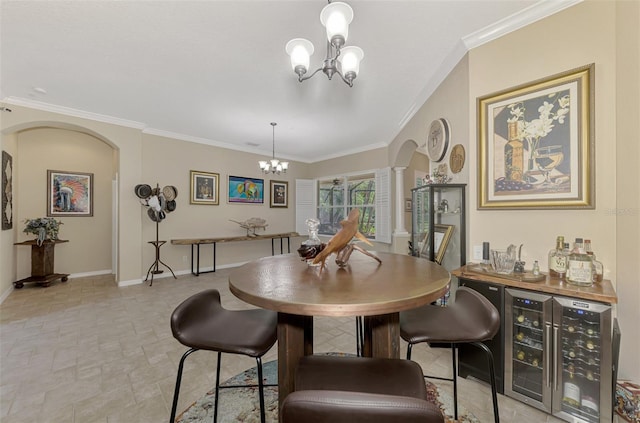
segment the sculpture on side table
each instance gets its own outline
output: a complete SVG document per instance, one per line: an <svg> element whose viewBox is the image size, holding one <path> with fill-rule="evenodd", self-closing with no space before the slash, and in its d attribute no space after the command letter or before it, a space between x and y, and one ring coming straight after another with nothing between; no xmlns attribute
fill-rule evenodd
<svg viewBox="0 0 640 423"><path fill-rule="evenodd" d="M268 225L265 219L256 217L251 218L246 220L242 222L231 219L229 220L240 225L241 228L246 229L248 237L253 237L258 236L256 233L256 229L260 229L265 230Z"/></svg>

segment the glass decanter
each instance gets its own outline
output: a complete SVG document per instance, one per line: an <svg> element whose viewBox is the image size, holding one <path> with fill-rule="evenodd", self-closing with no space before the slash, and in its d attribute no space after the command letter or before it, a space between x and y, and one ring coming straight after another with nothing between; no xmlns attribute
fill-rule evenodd
<svg viewBox="0 0 640 423"><path fill-rule="evenodd" d="M321 222L316 218L309 218L305 220L308 230L309 238L302 243L300 248L297 250L300 257L310 263L322 250L325 246L318 237L318 229Z"/></svg>

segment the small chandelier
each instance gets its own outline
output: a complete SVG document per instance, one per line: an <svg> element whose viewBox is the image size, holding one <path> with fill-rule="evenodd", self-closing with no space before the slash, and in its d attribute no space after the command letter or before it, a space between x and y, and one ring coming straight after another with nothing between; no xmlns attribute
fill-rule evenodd
<svg viewBox="0 0 640 423"><path fill-rule="evenodd" d="M298 76L299 83L309 79L322 70L331 81L333 74L338 74L347 85L353 87L353 81L358 75L360 62L364 56L363 50L358 47L352 46L344 47L348 37L348 27L353 18L353 10L349 5L343 2L333 2L329 0L329 4L322 9L319 20L326 29L327 37L327 53L322 65L308 76L303 76L308 72L310 57L314 51L314 45L309 41L302 38L293 39L286 44L285 50L290 56L293 70Z"/></svg>
<svg viewBox="0 0 640 423"><path fill-rule="evenodd" d="M284 161L282 162L275 158L275 126L278 124L275 122L271 122L270 125L272 126L273 136L272 159L268 161L263 160L259 162L259 167L265 174L272 173L278 174L282 173L286 173L289 163Z"/></svg>

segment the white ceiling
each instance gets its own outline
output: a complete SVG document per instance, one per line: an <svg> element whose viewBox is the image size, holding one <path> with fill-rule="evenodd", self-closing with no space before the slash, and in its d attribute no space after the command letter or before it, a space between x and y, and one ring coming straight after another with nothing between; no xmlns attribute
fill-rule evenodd
<svg viewBox="0 0 640 423"><path fill-rule="evenodd" d="M330 82L322 72L302 84L297 81L284 48L287 41L298 36L312 41L317 51L311 58L311 69L319 67L326 53L324 30L318 18L326 0L271 1L104 1L1 1L1 41L0 96L6 104L24 105L140 127L146 132L247 151L271 155L272 133L270 122L276 121L276 157L310 162L388 145L467 50L573 4L577 0L443 0L385 1L347 0L355 11L347 44L360 46L366 54L352 89L336 77Z"/></svg>

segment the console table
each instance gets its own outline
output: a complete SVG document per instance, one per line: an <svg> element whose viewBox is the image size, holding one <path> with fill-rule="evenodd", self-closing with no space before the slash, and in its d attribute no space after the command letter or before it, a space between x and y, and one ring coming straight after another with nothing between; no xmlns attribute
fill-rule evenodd
<svg viewBox="0 0 640 423"><path fill-rule="evenodd" d="M54 249L56 244L65 243L69 240L45 240L42 245L38 245L36 240L23 241L25 242L14 243L14 245L27 245L31 246L31 276L14 282L15 289L22 289L25 283L34 282L46 287L50 285L52 281L59 279L63 282L67 282L69 274L54 273Z"/></svg>
<svg viewBox="0 0 640 423"><path fill-rule="evenodd" d="M202 273L210 273L216 271L216 244L219 243L243 241L253 241L267 239L271 239L272 252L272 256L275 255L275 251L274 240L280 239L280 253L283 254L283 240L286 239L287 241L288 252L290 253L290 237L296 237L301 236L296 232L290 232L286 233L246 236L225 237L213 238L202 238L180 239L175 239L171 240L171 244L176 245L191 245L191 273L196 276ZM213 269L208 271L200 271L200 245L204 244L213 244Z"/></svg>

